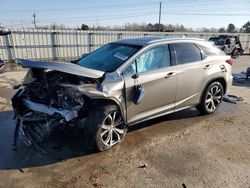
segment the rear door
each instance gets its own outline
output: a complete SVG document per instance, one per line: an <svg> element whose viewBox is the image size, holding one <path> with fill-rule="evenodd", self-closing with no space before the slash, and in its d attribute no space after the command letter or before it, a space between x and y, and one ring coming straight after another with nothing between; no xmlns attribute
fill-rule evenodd
<svg viewBox="0 0 250 188"><path fill-rule="evenodd" d="M175 54L174 62L175 60L176 73L178 78L177 85L177 89L175 105L175 109L179 109L189 107L187 106L192 106L198 103L200 98L200 95L204 87L208 80L208 72L213 65L212 62L208 62L204 59L203 59L201 51L194 43L188 43L178 43L170 44L171 50Z"/></svg>
<svg viewBox="0 0 250 188"><path fill-rule="evenodd" d="M127 115L127 119L128 123L132 123L147 118L158 115L165 112L174 111L174 103L175 99L177 78L175 73L170 64L170 54L168 45L159 45L161 46L156 46L144 52L135 59L123 72L125 82L126 92ZM141 85L144 90L144 96L142 100L139 104L134 104L133 99L135 92L135 85ZM132 78L137 72L137 79Z"/></svg>
<svg viewBox="0 0 250 188"><path fill-rule="evenodd" d="M235 47L235 38L227 38L225 41L225 49L223 50L226 54L231 55L231 54L233 51Z"/></svg>

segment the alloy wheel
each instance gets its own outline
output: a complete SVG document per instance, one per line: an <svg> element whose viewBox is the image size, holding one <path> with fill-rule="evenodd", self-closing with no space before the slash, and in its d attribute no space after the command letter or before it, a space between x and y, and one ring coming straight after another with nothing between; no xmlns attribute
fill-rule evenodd
<svg viewBox="0 0 250 188"><path fill-rule="evenodd" d="M207 96L205 101L205 105L208 111L212 112L215 111L221 102L222 98L222 92L223 92L221 88L217 86L214 86L208 91Z"/></svg>
<svg viewBox="0 0 250 188"><path fill-rule="evenodd" d="M104 120L101 127L101 139L104 145L111 147L120 142L125 134L126 133L123 119L122 118L120 112L116 111L112 111L114 112L109 113Z"/></svg>

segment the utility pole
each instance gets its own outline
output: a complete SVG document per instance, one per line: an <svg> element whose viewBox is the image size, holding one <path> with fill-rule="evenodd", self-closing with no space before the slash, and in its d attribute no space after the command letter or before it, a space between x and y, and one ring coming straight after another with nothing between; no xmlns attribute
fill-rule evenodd
<svg viewBox="0 0 250 188"><path fill-rule="evenodd" d="M33 16L32 14L33 19L34 29L36 29L36 14L34 10L33 12Z"/></svg>
<svg viewBox="0 0 250 188"><path fill-rule="evenodd" d="M159 8L159 16L158 29L159 33L160 32L160 28L161 20L161 9L162 1L160 1Z"/></svg>
<svg viewBox="0 0 250 188"><path fill-rule="evenodd" d="M11 30L13 30L13 21L12 16L10 21L11 23Z"/></svg>

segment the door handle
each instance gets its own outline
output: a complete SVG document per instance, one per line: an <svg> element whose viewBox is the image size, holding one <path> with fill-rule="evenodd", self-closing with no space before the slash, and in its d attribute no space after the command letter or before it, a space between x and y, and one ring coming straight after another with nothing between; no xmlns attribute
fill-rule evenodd
<svg viewBox="0 0 250 188"><path fill-rule="evenodd" d="M211 66L212 65L209 64L205 65L206 66L202 69L206 70L211 68Z"/></svg>
<svg viewBox="0 0 250 188"><path fill-rule="evenodd" d="M166 79L169 78L170 78L176 75L176 73L172 72L168 73L165 77Z"/></svg>

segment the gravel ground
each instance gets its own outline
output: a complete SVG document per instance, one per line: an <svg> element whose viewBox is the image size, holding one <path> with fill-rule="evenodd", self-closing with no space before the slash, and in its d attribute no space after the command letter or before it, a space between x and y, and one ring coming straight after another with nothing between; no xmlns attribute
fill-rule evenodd
<svg viewBox="0 0 250 188"><path fill-rule="evenodd" d="M195 109L186 110L159 118L131 127L123 143L112 150L100 153L87 153L78 143L79 138L70 133L66 134L61 133L49 149L49 155L43 156L29 149L19 143L17 151L13 152L11 146L13 138L14 124L12 118L13 114L9 101L13 91L11 87L19 82L24 75L24 71L8 72L0 75L0 187L178 187L182 188L209 187L231 187L250 188L250 182L250 98L250 81L241 81L233 86L230 93L243 97L244 101L233 104L223 102L217 113L207 116L200 116ZM250 64L250 56L243 56L236 60L233 69L234 74L244 71Z"/></svg>

